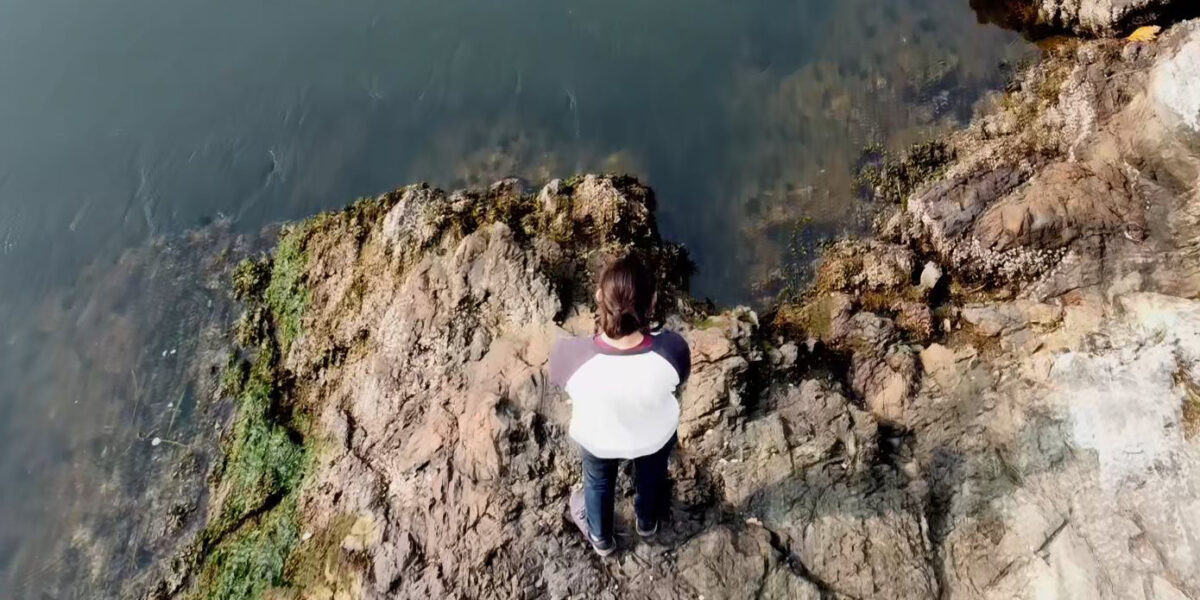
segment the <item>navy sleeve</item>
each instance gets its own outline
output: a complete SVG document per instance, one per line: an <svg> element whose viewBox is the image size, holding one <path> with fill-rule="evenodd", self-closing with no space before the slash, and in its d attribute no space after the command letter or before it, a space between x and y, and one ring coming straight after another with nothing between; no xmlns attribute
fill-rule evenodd
<svg viewBox="0 0 1200 600"><path fill-rule="evenodd" d="M576 338L559 340L552 349L549 362L549 373L551 382L560 387L564 387L575 372L589 359L596 353L590 339Z"/></svg>
<svg viewBox="0 0 1200 600"><path fill-rule="evenodd" d="M685 339L675 332L664 332L655 337L655 351L672 365L677 371L681 385L689 378L691 369L691 360L690 349Z"/></svg>

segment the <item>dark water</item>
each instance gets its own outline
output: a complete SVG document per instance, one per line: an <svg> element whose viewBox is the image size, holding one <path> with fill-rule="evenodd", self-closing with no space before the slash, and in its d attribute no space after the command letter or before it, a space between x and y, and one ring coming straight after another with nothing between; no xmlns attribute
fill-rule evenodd
<svg viewBox="0 0 1200 600"><path fill-rule="evenodd" d="M981 94L1003 83L1003 64L1031 52L1015 35L978 23L966 0L687 0L436 0L266 0L255 2L220 0L0 0L0 483L0 596L41 597L40 578L58 550L108 532L88 525L88 490L114 484L132 454L148 460L167 446L144 447L168 413L174 428L195 376L181 361L196 359L188 337L225 316L211 305L218 285L171 269L195 268L181 251L150 243L219 220L244 233L422 179L450 188L517 174L535 182L580 171L620 171L636 173L658 191L663 232L688 245L700 268L695 291L727 303L752 298L756 284L777 274L798 218L807 220L809 237L857 229L863 208L852 191L852 169L866 143L881 142L897 148L962 123Z"/></svg>

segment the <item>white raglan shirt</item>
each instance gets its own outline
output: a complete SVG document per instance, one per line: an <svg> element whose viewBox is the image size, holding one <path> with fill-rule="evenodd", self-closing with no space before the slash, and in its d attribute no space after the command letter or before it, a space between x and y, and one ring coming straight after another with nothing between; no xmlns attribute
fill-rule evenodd
<svg viewBox="0 0 1200 600"><path fill-rule="evenodd" d="M690 351L685 340L675 332L662 332L649 336L638 346L624 350L611 347L596 337L569 338L558 342L551 353L550 374L552 382L562 387L573 401L569 435L595 457L629 459L651 454L662 448L677 432L680 410L676 392L690 372Z"/></svg>

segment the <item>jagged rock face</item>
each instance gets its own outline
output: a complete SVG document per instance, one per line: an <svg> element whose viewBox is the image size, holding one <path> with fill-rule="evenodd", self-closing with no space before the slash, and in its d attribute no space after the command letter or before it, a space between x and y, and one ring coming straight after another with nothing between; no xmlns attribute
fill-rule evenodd
<svg viewBox="0 0 1200 600"><path fill-rule="evenodd" d="M955 137L957 157L941 178L920 188L884 229L886 242L844 243L825 255L813 294L804 310L780 310L781 316L827 314L818 342L847 357L847 392L880 422L901 429L906 437L891 456L921 504L940 592L954 598L1199 598L1200 425L1200 362L1196 350L1200 187L1200 149L1193 89L1200 74L1200 26L1185 22L1153 44L1089 41L1025 74L1024 87L998 111L981 116L971 129ZM820 278L821 273L861 273L855 265L896 265L897 246L932 257L951 282L931 310L941 318L932 342L921 342L898 306L920 299L917 270L886 279L903 282L892 287L863 285L867 278ZM916 365L894 360L915 349ZM1046 82L1061 81L1061 87L1039 92ZM894 398L882 392L896 381Z"/></svg>
<svg viewBox="0 0 1200 600"><path fill-rule="evenodd" d="M666 319L692 346L694 373L682 395L681 438L674 461L671 520L657 544L635 542L625 488L618 516L622 554L606 561L593 556L563 517L566 497L579 478L576 454L564 432L570 406L546 381L547 353L556 336L591 332L592 316L557 274L569 272L582 281L597 251L616 240L605 232L572 247L500 220L457 231L439 205L467 211L463 198L495 203L495 197L462 195L458 205L437 191L410 189L360 237L333 228L309 240L311 297L303 333L287 357L302 404L314 407L326 445L300 505L311 532L345 531L323 585L299 591L306 597L508 597L1033 598L1055 589L1058 598L1194 597L1197 452L1184 410L1200 358L1195 339L1196 302L1143 293L1126 294L1118 311L1101 296L1081 296L1071 304L1055 300L983 301L953 306L955 324L939 331L940 343L918 344L894 306L930 302L912 247L880 242L844 244L831 250L817 276L833 312L818 344L849 354L845 373L803 375L815 355L763 329L749 310ZM573 229L578 215L601 215L588 202L640 203L643 193L597 179L566 191L555 184L538 193L536 222ZM1150 457L1130 460L1137 443L1118 443L1136 425L1136 439L1155 438ZM619 238L634 247L661 244L651 228ZM1132 418L1142 393L1161 397L1154 411ZM1182 316L1183 334L1162 333ZM405 252L419 234L423 252Z"/></svg>
<svg viewBox="0 0 1200 600"><path fill-rule="evenodd" d="M958 598L1038 597L1054 589L1056 597L1123 598L1194 598L1200 596L1196 578L1197 492L1200 447L1184 434L1188 391L1177 381L1194 381L1196 364L1191 333L1197 302L1137 292L1125 297L1105 316L1083 314L1107 305L1100 299L1067 308L1060 325L1028 323L1025 327L1044 327L1035 344L1021 346L1021 328L992 337L1012 350L980 354L972 345L930 346L921 356L927 376L911 405L924 412L914 440L914 458L928 473L931 533L940 546L946 585ZM1176 335L1167 331L1176 328L1190 333Z"/></svg>
<svg viewBox="0 0 1200 600"><path fill-rule="evenodd" d="M1188 10L1188 0L972 0L972 5L983 18L1016 29L1043 31L1067 31L1085 35L1102 36L1118 35L1138 26L1160 22L1171 16Z"/></svg>
<svg viewBox="0 0 1200 600"><path fill-rule="evenodd" d="M945 176L921 189L909 199L907 213L897 219L913 224L903 235L914 237L958 273L982 279L1036 284L1023 287L1029 295L1041 298L1060 295L1078 287L1097 283L1102 264L1127 271L1147 253L1187 253L1187 235L1160 230L1174 226L1153 211L1191 193L1196 178L1194 129L1188 124L1196 109L1185 90L1194 77L1197 48L1194 23L1177 25L1155 43L1095 41L1056 53L1023 76L1018 89L999 102L999 108L953 139L960 158L947 169ZM1161 270L1179 269L1178 261L1160 261ZM1156 278L1174 277L1162 272Z"/></svg>
<svg viewBox="0 0 1200 600"><path fill-rule="evenodd" d="M416 187L402 192L385 215L358 237L336 228L315 234L307 243L310 296L303 333L284 360L297 377L299 402L313 408L326 444L299 506L315 539L349 521L355 524L342 542L343 561L310 596L327 597L340 591L363 597L820 597L831 592L853 596L927 597L937 592L920 499L909 492L895 470L876 461L876 421L829 382L792 380L796 346L767 344L751 311L742 310L693 321L672 315L667 322L689 339L695 372L683 392L679 447L674 460L672 521L660 544L633 543L629 502L621 501L623 557L606 561L593 556L563 515L570 488L579 482L578 456L564 433L570 409L561 393L550 387L545 372L549 349L558 336L593 331L587 305L562 305L568 294L555 273L571 272L583 282L594 253L617 242L635 246L662 246L653 228L636 224L652 216L645 188L589 177L568 190L556 182L537 193L535 221L588 232L568 248L540 230L517 231L504 222L481 223L475 230L453 233L456 196Z"/></svg>

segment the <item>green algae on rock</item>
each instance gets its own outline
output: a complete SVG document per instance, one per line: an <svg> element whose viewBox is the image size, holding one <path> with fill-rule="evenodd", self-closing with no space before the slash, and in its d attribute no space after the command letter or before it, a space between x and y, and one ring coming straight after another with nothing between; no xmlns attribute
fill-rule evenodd
<svg viewBox="0 0 1200 600"><path fill-rule="evenodd" d="M225 458L214 471L215 480L208 524L194 543L195 575L188 596L207 599L257 599L266 590L287 586L284 564L300 540L295 494L311 464L314 443L302 408L295 405L290 396L290 377L281 366L281 354L300 332L300 320L308 296L303 282L304 248L312 221L285 230L271 259L244 260L234 272L233 292L246 306L241 323L250 315L263 322L253 325L254 336L240 333L237 338L255 345L244 350L250 357L249 364L233 356L222 379L222 391L235 397L235 416L225 444Z"/></svg>
<svg viewBox="0 0 1200 600"><path fill-rule="evenodd" d="M915 144L900 154L886 153L879 145L866 149L865 154L874 155L875 160L861 167L856 175L856 182L871 194L874 199L890 203L902 204L918 186L936 177L940 172L953 158L953 151L940 139Z"/></svg>

